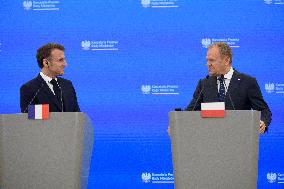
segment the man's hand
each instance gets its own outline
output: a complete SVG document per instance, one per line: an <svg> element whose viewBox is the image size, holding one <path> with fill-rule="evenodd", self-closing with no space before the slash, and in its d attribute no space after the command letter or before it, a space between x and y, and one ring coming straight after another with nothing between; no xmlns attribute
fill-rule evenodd
<svg viewBox="0 0 284 189"><path fill-rule="evenodd" d="M170 128L169 125L167 130L169 137L170 135Z"/></svg>
<svg viewBox="0 0 284 189"><path fill-rule="evenodd" d="M266 128L266 127L265 123L261 120L260 121L260 129L259 130L260 134L263 134L265 132Z"/></svg>

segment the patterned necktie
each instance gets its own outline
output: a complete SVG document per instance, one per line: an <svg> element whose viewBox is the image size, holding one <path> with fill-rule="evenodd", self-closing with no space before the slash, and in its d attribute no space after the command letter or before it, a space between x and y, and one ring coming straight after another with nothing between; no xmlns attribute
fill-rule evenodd
<svg viewBox="0 0 284 189"><path fill-rule="evenodd" d="M220 77L218 79L220 82L219 93L218 94L219 100L220 102L224 102L225 96L225 89L224 82L224 78Z"/></svg>
<svg viewBox="0 0 284 189"><path fill-rule="evenodd" d="M53 79L49 82L53 85L53 89L56 97L60 102L61 100L61 91L57 82L55 79Z"/></svg>

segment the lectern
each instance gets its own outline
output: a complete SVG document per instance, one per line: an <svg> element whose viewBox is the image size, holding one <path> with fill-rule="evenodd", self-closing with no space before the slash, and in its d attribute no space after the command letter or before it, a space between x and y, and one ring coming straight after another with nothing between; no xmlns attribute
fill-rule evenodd
<svg viewBox="0 0 284 189"><path fill-rule="evenodd" d="M90 120L85 114L77 112L68 112L64 113L50 113L50 120L27 120L27 114L0 115L1 122L0 123L0 188L7 189L68 189L86 189L88 181L89 169L92 151L93 141L93 128Z"/></svg>
<svg viewBox="0 0 284 189"><path fill-rule="evenodd" d="M259 128L260 112L249 110L234 110L230 111L225 111L225 118L201 118L199 111L169 112L170 121L172 153L174 169L175 189L252 189L257 188L258 160Z"/></svg>

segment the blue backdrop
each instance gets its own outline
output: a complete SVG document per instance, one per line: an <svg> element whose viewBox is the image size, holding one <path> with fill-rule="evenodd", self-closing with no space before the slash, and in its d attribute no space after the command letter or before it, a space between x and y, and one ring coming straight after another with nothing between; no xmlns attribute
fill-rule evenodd
<svg viewBox="0 0 284 189"><path fill-rule="evenodd" d="M0 114L20 113L19 102L19 89L22 84L36 76L39 71L35 56L37 48L48 42L58 42L66 47L66 56L68 63L64 77L73 81L76 89L81 109L91 117L95 131L95 140L88 188L174 188L170 141L166 131L168 126L168 112L177 107L185 107L190 101L198 80L207 74L205 57L208 45L214 42L223 41L229 43L233 49L233 65L238 71L247 73L257 78L263 94L273 113L273 120L268 133L260 137L260 147L258 188L284 188L284 141L284 114L282 110L284 103L283 57L284 53L284 0L240 0L236 1L222 0L189 1L183 0L85 0L77 1L73 0L25 1L16 0L10 1L0 0L0 75L1 92L0 97ZM142 179L142 174L150 174L151 178Z"/></svg>

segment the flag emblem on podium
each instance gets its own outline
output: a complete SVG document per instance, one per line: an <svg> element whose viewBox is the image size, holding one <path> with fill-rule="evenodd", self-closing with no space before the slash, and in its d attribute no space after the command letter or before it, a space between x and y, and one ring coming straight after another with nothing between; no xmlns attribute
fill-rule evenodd
<svg viewBox="0 0 284 189"><path fill-rule="evenodd" d="M225 103L223 102L211 102L209 103L201 103L201 117L205 118L216 117L218 118L225 117Z"/></svg>
<svg viewBox="0 0 284 189"><path fill-rule="evenodd" d="M49 119L49 104L39 104L35 105L29 105L28 108L28 119L40 119L45 120Z"/></svg>

